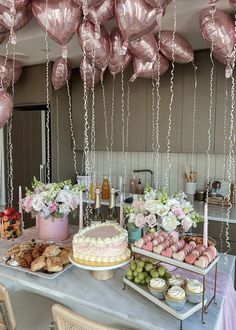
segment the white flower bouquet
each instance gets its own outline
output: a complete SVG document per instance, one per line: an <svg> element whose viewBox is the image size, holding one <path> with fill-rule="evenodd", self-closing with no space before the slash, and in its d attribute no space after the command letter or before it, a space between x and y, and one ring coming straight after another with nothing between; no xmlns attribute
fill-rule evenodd
<svg viewBox="0 0 236 330"><path fill-rule="evenodd" d="M203 217L194 211L193 207L190 202L186 200L186 195L183 193L177 193L170 197L168 195L165 191L158 190L157 191L148 186L145 190L144 200L134 200L132 206L128 206L124 207L124 211L125 215L128 220L128 225L140 228L148 227L151 228L158 226L169 232L177 230L185 232L189 231L192 227L196 227L198 222L203 221Z"/></svg>
<svg viewBox="0 0 236 330"><path fill-rule="evenodd" d="M52 183L46 184L39 181L34 177L31 190L26 188L26 197L23 199L22 204L23 209L28 213L30 212L34 217L37 213L41 213L46 219L50 217L55 218L60 218L73 212L78 208L79 202L79 194L83 187L76 185L72 185L71 180L69 180L57 183Z"/></svg>

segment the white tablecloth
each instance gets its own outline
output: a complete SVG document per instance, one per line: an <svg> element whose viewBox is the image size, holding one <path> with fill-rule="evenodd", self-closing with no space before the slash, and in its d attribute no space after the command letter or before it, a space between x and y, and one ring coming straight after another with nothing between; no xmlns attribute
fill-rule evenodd
<svg viewBox="0 0 236 330"><path fill-rule="evenodd" d="M32 275L0 265L0 275L1 281L8 285L14 283L17 289L22 288L39 293L69 307L76 311L114 326L118 326L122 329L151 330L166 329L170 330L179 328L179 321L170 316L169 314L130 289L123 290L122 276L125 270L121 269L117 270L115 276L111 280L105 281L98 281L93 278L88 271L83 270L73 267L55 279L49 280ZM206 323L204 326L200 320L200 311L183 322L184 329L199 330L199 329L220 330L224 329L223 325L224 302L230 303L227 299L228 292L233 290L232 284L235 268L235 256L228 256L228 261L225 265L224 255L221 255L219 266L217 305L211 304L205 317ZM0 248L1 254L5 251L6 241L0 241ZM211 274L209 278L209 284L211 281ZM7 241L7 245L11 242Z"/></svg>

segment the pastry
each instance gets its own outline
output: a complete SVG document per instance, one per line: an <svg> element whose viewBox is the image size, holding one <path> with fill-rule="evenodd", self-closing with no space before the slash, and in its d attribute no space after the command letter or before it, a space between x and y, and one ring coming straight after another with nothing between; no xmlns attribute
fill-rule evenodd
<svg viewBox="0 0 236 330"><path fill-rule="evenodd" d="M46 260L46 265L48 272L58 272L62 270L63 270L63 264L60 259L60 257L48 257Z"/></svg>
<svg viewBox="0 0 236 330"><path fill-rule="evenodd" d="M46 266L46 261L44 256L40 256L31 263L31 269L34 273L35 272L42 269L42 268Z"/></svg>
<svg viewBox="0 0 236 330"><path fill-rule="evenodd" d="M53 244L54 245L50 245L47 247L46 248L42 254L43 256L48 257L54 257L58 256L61 251L61 250L58 246Z"/></svg>
<svg viewBox="0 0 236 330"><path fill-rule="evenodd" d="M202 299L203 291L203 286L201 282L199 280L195 279L190 279L192 280L187 281L186 288L185 286L185 291L187 296L187 300L192 303L200 303Z"/></svg>
<svg viewBox="0 0 236 330"><path fill-rule="evenodd" d="M174 309L179 311L183 309L186 301L186 296L185 292L183 288L179 286L171 286L165 294L165 299L167 304Z"/></svg>
<svg viewBox="0 0 236 330"><path fill-rule="evenodd" d="M171 286L177 286L184 287L186 282L185 278L179 275L174 275L170 277L168 281L168 284Z"/></svg>
<svg viewBox="0 0 236 330"><path fill-rule="evenodd" d="M164 299L164 293L167 289L168 288L165 280L161 278L152 278L148 286L150 291L153 295L159 299Z"/></svg>
<svg viewBox="0 0 236 330"><path fill-rule="evenodd" d="M63 265L66 265L70 263L69 256L69 255L71 251L71 249L63 249L58 256Z"/></svg>

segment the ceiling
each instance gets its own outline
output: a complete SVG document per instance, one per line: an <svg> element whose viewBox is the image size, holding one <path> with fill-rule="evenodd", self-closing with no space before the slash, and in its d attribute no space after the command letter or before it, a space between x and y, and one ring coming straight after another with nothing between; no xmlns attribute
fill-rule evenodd
<svg viewBox="0 0 236 330"><path fill-rule="evenodd" d="M45 35L43 31L34 18L33 18L27 26L17 32L16 57L24 66L32 65L46 62ZM202 9L204 9L208 4L208 0L176 0L177 22L177 31L187 39L195 50L198 50L207 48L205 43L199 30L199 15ZM68 54L72 67L78 67L82 57L82 53L78 41L76 33L68 44ZM163 19L163 29L173 30L173 23L174 5L173 2L167 6L165 15ZM49 57L52 61L61 56L61 47L55 42L48 37L49 47ZM224 10L233 14L234 10L229 4L229 0L219 0L217 3L217 8ZM6 51L7 38L0 46L0 53L5 57ZM114 19L106 25L109 33L116 23ZM12 55L13 51L11 44L9 47L9 54Z"/></svg>

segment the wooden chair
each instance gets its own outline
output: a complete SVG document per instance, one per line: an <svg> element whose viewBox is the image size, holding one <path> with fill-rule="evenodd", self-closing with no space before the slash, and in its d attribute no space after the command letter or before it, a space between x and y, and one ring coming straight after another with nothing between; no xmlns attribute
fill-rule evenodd
<svg viewBox="0 0 236 330"><path fill-rule="evenodd" d="M1 284L0 285L0 311L1 317L0 326L0 330L15 330L16 328L16 323L12 307L9 295L7 290L5 286Z"/></svg>
<svg viewBox="0 0 236 330"><path fill-rule="evenodd" d="M13 291L11 299L7 289L4 285L0 283L0 330L13 330L17 329L22 330L22 329L27 330L40 330L44 329L45 330L50 329L50 322L52 319L51 309L55 301L45 298L27 291Z"/></svg>
<svg viewBox="0 0 236 330"><path fill-rule="evenodd" d="M118 330L120 329L116 328L104 325L88 319L71 311L71 310L63 306L58 304L54 304L52 307L52 311L53 317L56 327L57 330Z"/></svg>

